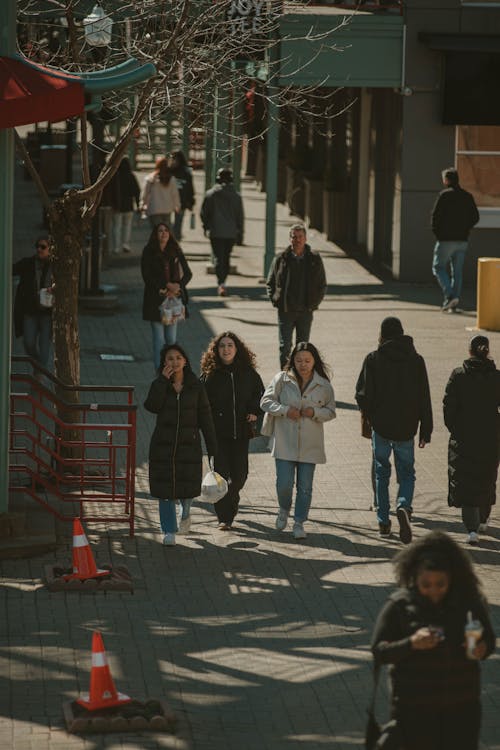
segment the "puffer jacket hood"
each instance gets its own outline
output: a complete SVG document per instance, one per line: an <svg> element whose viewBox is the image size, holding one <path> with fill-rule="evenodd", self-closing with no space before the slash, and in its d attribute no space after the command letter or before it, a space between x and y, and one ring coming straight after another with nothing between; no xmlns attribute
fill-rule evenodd
<svg viewBox="0 0 500 750"><path fill-rule="evenodd" d="M496 369L495 362L490 359L483 359L476 357L471 357L463 362L463 366L464 370L467 374L484 373L495 370Z"/></svg>
<svg viewBox="0 0 500 750"><path fill-rule="evenodd" d="M378 350L382 356L393 362L402 362L407 359L415 357L416 353L412 337L407 335L402 335L395 338L382 342L379 346Z"/></svg>

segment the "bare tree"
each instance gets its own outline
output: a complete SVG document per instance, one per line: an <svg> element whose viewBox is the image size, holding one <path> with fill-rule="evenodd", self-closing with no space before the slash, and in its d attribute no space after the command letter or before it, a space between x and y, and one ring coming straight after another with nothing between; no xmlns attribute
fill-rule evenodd
<svg viewBox="0 0 500 750"><path fill-rule="evenodd" d="M216 89L230 116L236 117L233 102L249 85L248 62L258 65L270 83L278 70L268 63L269 52L277 43L277 26L283 0L110 0L105 3L106 12L114 24L110 44L96 51L86 41L82 9L90 6L82 0L46 0L44 12L39 11L40 4L30 0L19 0L20 49L43 63L75 73L100 70L117 64L132 56L143 62L154 62L157 72L156 77L125 92L110 92L102 97L108 120L119 116L123 124L116 142L105 155L99 173L91 175L89 164L89 139L86 113L81 116L79 124L83 188L69 190L61 197L50 199L20 138L15 141L36 183L46 210L53 242L53 272L55 283L55 302L53 314L56 375L66 384L77 385L80 381L80 346L78 330L78 295L79 273L84 239L101 199L102 192L115 173L138 124L164 120L167 115L180 121L189 111L193 124L201 118ZM316 111L313 88L298 91L281 86L278 95L278 104ZM330 105L323 92L320 111L324 114ZM47 24L48 10L61 25ZM258 94L266 98L266 86L261 86ZM330 45L329 34L324 36L324 45Z"/></svg>

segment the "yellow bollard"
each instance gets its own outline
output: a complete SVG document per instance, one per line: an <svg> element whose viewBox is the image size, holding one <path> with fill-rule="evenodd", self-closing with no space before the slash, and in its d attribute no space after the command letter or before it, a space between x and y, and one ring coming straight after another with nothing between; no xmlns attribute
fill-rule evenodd
<svg viewBox="0 0 500 750"><path fill-rule="evenodd" d="M493 331L500 331L500 258L490 258L478 258L477 301L477 328Z"/></svg>

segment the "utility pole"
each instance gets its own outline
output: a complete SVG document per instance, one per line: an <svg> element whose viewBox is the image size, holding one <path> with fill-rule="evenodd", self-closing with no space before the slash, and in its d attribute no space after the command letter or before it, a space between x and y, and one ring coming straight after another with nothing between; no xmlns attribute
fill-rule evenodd
<svg viewBox="0 0 500 750"><path fill-rule="evenodd" d="M0 335L0 513L8 512L9 490L9 435L10 389L11 336L12 324L12 257L13 221L14 161L14 134L12 128L0 129L0 202L0 318L1 322ZM12 56L15 51L16 8L16 0L3 0L0 4L0 56Z"/></svg>

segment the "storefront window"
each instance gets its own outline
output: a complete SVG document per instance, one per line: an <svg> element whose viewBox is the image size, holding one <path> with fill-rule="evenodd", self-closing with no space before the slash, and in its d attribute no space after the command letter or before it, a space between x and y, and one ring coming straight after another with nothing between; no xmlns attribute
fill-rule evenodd
<svg viewBox="0 0 500 750"><path fill-rule="evenodd" d="M462 187L472 193L479 207L500 208L500 126L457 126L456 152L457 156L457 167Z"/></svg>

